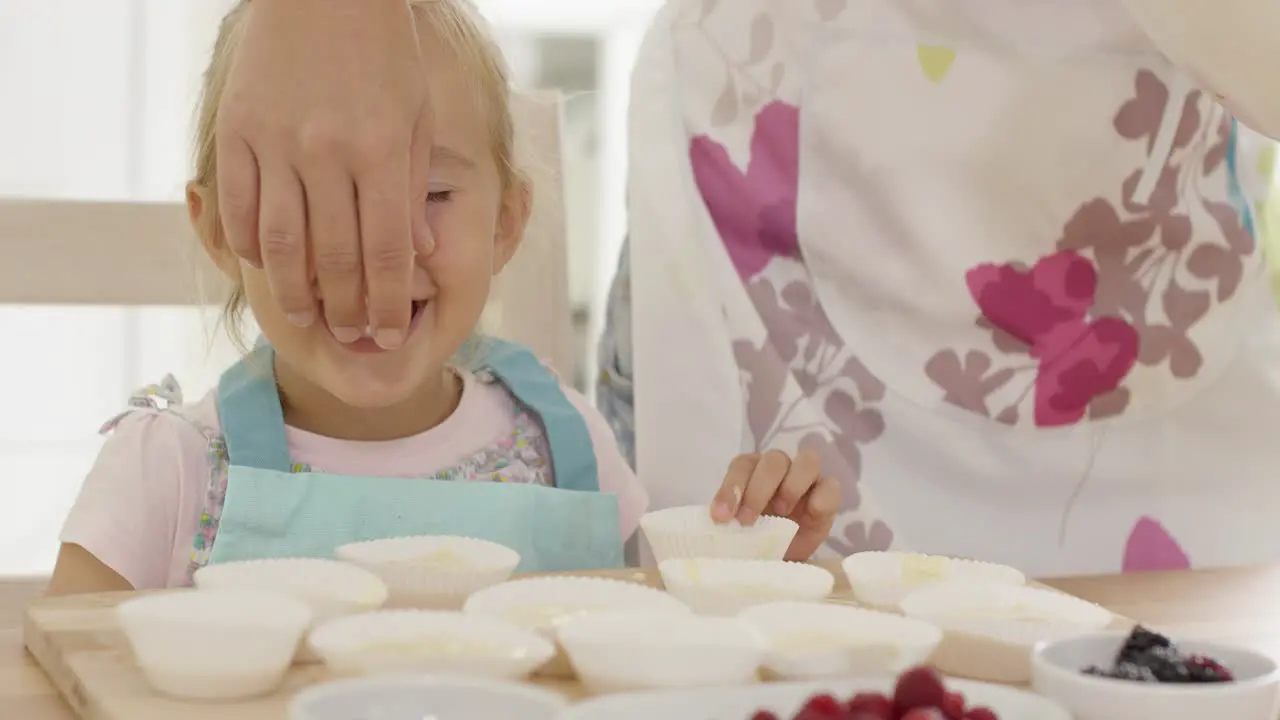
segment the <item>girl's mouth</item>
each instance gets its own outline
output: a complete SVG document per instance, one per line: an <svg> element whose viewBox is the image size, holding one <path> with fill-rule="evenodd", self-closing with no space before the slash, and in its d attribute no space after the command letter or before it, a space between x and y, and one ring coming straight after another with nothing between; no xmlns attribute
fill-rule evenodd
<svg viewBox="0 0 1280 720"><path fill-rule="evenodd" d="M362 354L389 352L377 344L373 337L373 327L366 327L363 336L351 343L343 343L334 338L341 345L350 351ZM406 344L408 340L420 325L432 303L432 299L411 300L411 320L407 331ZM332 328L326 324L332 337ZM320 310L323 317L323 306Z"/></svg>

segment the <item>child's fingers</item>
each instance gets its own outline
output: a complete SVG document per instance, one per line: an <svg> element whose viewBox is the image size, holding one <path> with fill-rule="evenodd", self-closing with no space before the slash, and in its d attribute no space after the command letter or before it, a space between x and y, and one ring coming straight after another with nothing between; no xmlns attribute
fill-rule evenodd
<svg viewBox="0 0 1280 720"><path fill-rule="evenodd" d="M799 524L799 529L786 554L785 559L802 562L809 560L828 538L836 516L842 504L842 491L838 482L832 478L825 477L815 484L797 506L791 517Z"/></svg>
<svg viewBox="0 0 1280 720"><path fill-rule="evenodd" d="M742 501L736 513L737 520L745 525L751 525L766 511L787 476L792 464L787 454L780 451L772 450L761 455L746 486Z"/></svg>
<svg viewBox="0 0 1280 720"><path fill-rule="evenodd" d="M785 517L789 517L809 491L819 482L822 467L821 458L817 453L803 448L790 462L790 466L785 477L779 486L773 498L770 510L772 514Z"/></svg>
<svg viewBox="0 0 1280 720"><path fill-rule="evenodd" d="M712 503L711 514L714 521L718 523L724 523L732 520L739 510L747 485L760 459L758 454L739 455L731 462L723 482Z"/></svg>

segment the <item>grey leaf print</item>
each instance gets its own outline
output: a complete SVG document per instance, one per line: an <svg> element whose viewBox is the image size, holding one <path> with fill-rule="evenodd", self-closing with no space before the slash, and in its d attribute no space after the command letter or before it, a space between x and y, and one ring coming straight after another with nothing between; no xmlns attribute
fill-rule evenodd
<svg viewBox="0 0 1280 720"><path fill-rule="evenodd" d="M762 14L754 18L751 28L749 47L747 62L754 65L763 61L770 53L773 48L775 29L771 18Z"/></svg>
<svg viewBox="0 0 1280 720"><path fill-rule="evenodd" d="M723 89L713 108L710 119L712 127L723 127L735 121L738 117L740 104L737 85L732 75L728 75Z"/></svg>

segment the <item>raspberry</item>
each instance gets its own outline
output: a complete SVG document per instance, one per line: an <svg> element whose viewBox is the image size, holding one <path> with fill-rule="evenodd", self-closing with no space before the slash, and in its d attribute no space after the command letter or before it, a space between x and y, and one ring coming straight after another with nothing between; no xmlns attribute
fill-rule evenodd
<svg viewBox="0 0 1280 720"><path fill-rule="evenodd" d="M779 720L778 716L771 712L762 710L757 712L752 716L751 720Z"/></svg>
<svg viewBox="0 0 1280 720"><path fill-rule="evenodd" d="M942 710L935 707L922 707L911 710L902 716L901 720L947 720Z"/></svg>
<svg viewBox="0 0 1280 720"><path fill-rule="evenodd" d="M962 693L951 691L945 692L943 701L941 705L941 709L948 720L963 720L966 707L966 701Z"/></svg>
<svg viewBox="0 0 1280 720"><path fill-rule="evenodd" d="M809 699L796 716L795 720L818 720L839 718L844 714L844 709L839 701L830 695L823 694L815 696Z"/></svg>
<svg viewBox="0 0 1280 720"><path fill-rule="evenodd" d="M978 707L967 711L962 720L1000 720L993 710L984 707Z"/></svg>
<svg viewBox="0 0 1280 720"><path fill-rule="evenodd" d="M893 696L895 711L901 715L918 708L938 708L942 706L946 692L940 677L933 669L921 666L904 672L898 679Z"/></svg>
<svg viewBox="0 0 1280 720"><path fill-rule="evenodd" d="M894 712L893 701L888 697L880 693L863 692L858 694L850 700L846 707L846 711L855 715L864 714L876 718L886 720L894 720Z"/></svg>
<svg viewBox="0 0 1280 720"><path fill-rule="evenodd" d="M1220 663L1209 657L1198 655L1193 655L1186 658L1185 663L1189 671L1191 682L1230 682L1234 680L1233 674Z"/></svg>

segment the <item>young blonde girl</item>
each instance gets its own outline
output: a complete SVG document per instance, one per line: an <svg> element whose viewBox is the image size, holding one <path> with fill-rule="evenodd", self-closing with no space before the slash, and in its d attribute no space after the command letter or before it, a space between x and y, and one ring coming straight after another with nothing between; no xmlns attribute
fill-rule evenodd
<svg viewBox="0 0 1280 720"><path fill-rule="evenodd" d="M189 405L172 379L134 396L129 409L104 428L111 433L67 520L51 593L182 586L204 564L267 557L329 555L339 544L371 538L423 534L462 534L500 542L520 551L525 572L621 566L623 542L632 535L648 501L603 419L574 391L564 388L525 348L493 339L472 340L492 282L517 250L529 214L532 191L513 160L513 125L501 56L464 0L415 0L412 4L436 111L430 197L422 207L436 242L418 255L413 280L413 322L404 346L387 352L359 329L292 325L271 299L264 273L239 262L227 247L218 221L214 132L220 99L251 4L244 0L224 20L205 79L197 133L196 174L187 194L191 218L208 254L235 286L225 308L232 328L247 306L263 333L257 347L224 374L216 391ZM840 495L836 483L821 478L815 457L771 454L738 457L731 464L714 515L751 521L766 506L803 524L790 556L807 558L827 532ZM340 220L313 206L309 225L320 232ZM465 345L466 368L454 361Z"/></svg>

